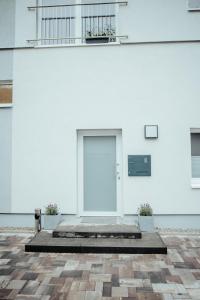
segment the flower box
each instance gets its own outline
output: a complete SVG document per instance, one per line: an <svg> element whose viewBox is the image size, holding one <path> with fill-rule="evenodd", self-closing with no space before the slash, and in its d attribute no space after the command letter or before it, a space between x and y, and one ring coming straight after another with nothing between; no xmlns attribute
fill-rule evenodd
<svg viewBox="0 0 200 300"><path fill-rule="evenodd" d="M104 36L100 37L95 37L96 36L92 37L86 37L86 44L95 44L108 43L109 41L109 37Z"/></svg>

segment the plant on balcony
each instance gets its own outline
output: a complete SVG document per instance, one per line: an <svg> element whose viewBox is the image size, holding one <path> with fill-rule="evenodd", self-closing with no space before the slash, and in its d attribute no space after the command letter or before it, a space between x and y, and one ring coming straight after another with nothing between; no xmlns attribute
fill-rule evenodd
<svg viewBox="0 0 200 300"><path fill-rule="evenodd" d="M143 205L142 203L138 209L138 220L139 226L141 231L145 231L150 232L154 231L154 225L153 214L153 210L149 203L144 203Z"/></svg>
<svg viewBox="0 0 200 300"><path fill-rule="evenodd" d="M115 35L115 29L110 28L106 28L102 30L104 31L99 32L93 31L87 31L87 34L85 39L87 44L102 43L114 42L116 40Z"/></svg>
<svg viewBox="0 0 200 300"><path fill-rule="evenodd" d="M60 215L59 210L57 204L54 204L50 203L45 207L44 224L44 229L51 229L49 230L55 229L58 224L60 223L61 219L61 213Z"/></svg>

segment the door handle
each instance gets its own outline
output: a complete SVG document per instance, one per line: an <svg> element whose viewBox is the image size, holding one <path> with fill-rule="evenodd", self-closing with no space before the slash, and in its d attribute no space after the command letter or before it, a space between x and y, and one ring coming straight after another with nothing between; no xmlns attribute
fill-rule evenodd
<svg viewBox="0 0 200 300"><path fill-rule="evenodd" d="M120 179L120 171L118 170L119 164L120 163L116 163L116 176L119 181Z"/></svg>

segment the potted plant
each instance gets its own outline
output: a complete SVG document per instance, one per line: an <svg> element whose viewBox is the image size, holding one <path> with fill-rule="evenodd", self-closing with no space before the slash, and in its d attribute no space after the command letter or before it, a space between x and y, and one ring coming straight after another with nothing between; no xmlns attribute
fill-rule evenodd
<svg viewBox="0 0 200 300"><path fill-rule="evenodd" d="M44 224L44 229L48 229L51 230L55 229L58 224L60 223L61 219L61 214L59 212L57 204L51 204L51 203L45 207Z"/></svg>
<svg viewBox="0 0 200 300"><path fill-rule="evenodd" d="M153 211L149 203L144 203L143 205L142 203L138 209L138 221L140 230L143 231L151 232L154 231L154 224L153 215Z"/></svg>
<svg viewBox="0 0 200 300"><path fill-rule="evenodd" d="M115 37L115 30L113 29L105 28L104 30L100 32L96 32L88 31L86 36L85 40L87 44L97 44L102 43L115 42L116 38Z"/></svg>

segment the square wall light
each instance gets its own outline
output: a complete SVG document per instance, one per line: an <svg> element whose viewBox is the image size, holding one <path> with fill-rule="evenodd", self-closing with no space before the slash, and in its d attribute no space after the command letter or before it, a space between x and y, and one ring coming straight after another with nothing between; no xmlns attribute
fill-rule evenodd
<svg viewBox="0 0 200 300"><path fill-rule="evenodd" d="M158 125L146 125L144 126L144 130L145 138L148 139L157 139L158 137Z"/></svg>

